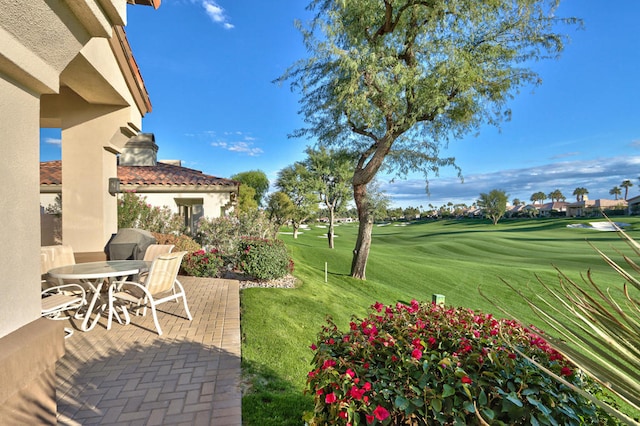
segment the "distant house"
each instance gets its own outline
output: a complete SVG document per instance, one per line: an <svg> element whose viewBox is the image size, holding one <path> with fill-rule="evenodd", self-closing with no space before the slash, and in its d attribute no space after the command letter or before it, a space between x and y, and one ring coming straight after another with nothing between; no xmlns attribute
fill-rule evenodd
<svg viewBox="0 0 640 426"><path fill-rule="evenodd" d="M531 205L539 211L540 216L555 216L562 215L562 213L566 213L568 203L566 202L553 201L548 203Z"/></svg>
<svg viewBox="0 0 640 426"><path fill-rule="evenodd" d="M638 196L627 199L627 214L632 215L636 215L640 213L640 195Z"/></svg>
<svg viewBox="0 0 640 426"><path fill-rule="evenodd" d="M153 206L161 207L166 206L184 218L185 224L190 230L195 231L198 220L203 217L213 218L227 215L233 211L237 201L239 182L204 174L200 171L180 166L180 161L157 161L157 147L153 133L145 133L132 137L125 145L120 155L117 170L117 177L119 181L119 192L131 191L145 197L147 203ZM55 203L56 196L61 193L62 183L62 161L40 162L40 198L41 206L46 207Z"/></svg>
<svg viewBox="0 0 640 426"><path fill-rule="evenodd" d="M567 216L570 217L595 216L601 215L601 210L626 210L627 206L627 201L623 200L616 200L602 199L590 200L586 199L583 201L575 202L567 204Z"/></svg>

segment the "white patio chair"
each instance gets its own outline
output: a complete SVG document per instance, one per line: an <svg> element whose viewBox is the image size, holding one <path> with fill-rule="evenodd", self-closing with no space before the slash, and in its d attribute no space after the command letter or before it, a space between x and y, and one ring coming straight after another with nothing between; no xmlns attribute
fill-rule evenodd
<svg viewBox="0 0 640 426"><path fill-rule="evenodd" d="M156 306L165 302L182 298L188 319L192 321L192 316L189 310L184 288L177 278L182 259L187 251L171 253L158 256L153 262L144 283L128 281L120 282L115 282L110 286L108 295L109 307L107 329L111 329L113 316L120 322L116 309L121 308L125 318L125 324L129 324L131 319L127 309L127 305L136 304L135 309L139 309L142 304L145 310L147 303L151 308L154 321L158 334L162 336L162 331L157 318Z"/></svg>
<svg viewBox="0 0 640 426"><path fill-rule="evenodd" d="M64 316L62 314L72 310L76 310L87 304L85 288L77 284L65 284L48 288L41 293L42 299L41 315L49 319L60 320L69 318L69 315ZM73 333L73 329L65 326L65 338L70 337Z"/></svg>
<svg viewBox="0 0 640 426"><path fill-rule="evenodd" d="M163 254L170 253L176 245L162 244L150 244L147 248L143 260L146 261L153 261L157 257Z"/></svg>
<svg viewBox="0 0 640 426"><path fill-rule="evenodd" d="M48 276L47 272L51 269L61 266L71 265L76 263L73 248L68 245L54 245L50 246L41 246L40 252L41 254L41 272L43 288L60 285L63 284L62 280L56 280Z"/></svg>

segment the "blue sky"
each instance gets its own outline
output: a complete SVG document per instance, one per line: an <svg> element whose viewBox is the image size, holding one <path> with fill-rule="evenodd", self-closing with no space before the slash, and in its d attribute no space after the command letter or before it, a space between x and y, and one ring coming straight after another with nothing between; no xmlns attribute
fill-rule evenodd
<svg viewBox="0 0 640 426"><path fill-rule="evenodd" d="M503 124L500 131L492 127L483 127L478 136L470 135L461 140L452 140L443 155L455 157L464 177L464 184L457 178L454 170L444 169L439 176L430 177L430 195L426 195L424 178L417 175L401 180L380 176L381 186L397 206L439 206L448 202L472 204L482 192L498 188L506 191L510 197L528 201L533 192L560 189L570 201L575 187L587 187L590 198L611 198L609 190L627 178L634 182L628 197L640 194L640 34L637 23L640 13L640 0L564 0L557 15L578 17L584 20L584 30L568 29L571 40L560 59L533 64L544 82L537 88L523 88L510 104L513 114L512 120ZM215 176L228 177L238 172L261 169L273 180L281 168L304 158L304 149L312 141L288 138L288 134L303 124L298 114L298 94L271 82L306 53L293 21L308 18L305 0L163 0L160 8L128 6L127 34L151 98L153 111L143 119L143 131L155 134L160 159L181 159L184 165ZM60 158L59 131L42 130L41 157L42 161Z"/></svg>

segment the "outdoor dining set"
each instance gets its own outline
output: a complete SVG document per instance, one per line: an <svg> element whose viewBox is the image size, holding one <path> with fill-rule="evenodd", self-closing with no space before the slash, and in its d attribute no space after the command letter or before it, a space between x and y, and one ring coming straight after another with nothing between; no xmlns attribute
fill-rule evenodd
<svg viewBox="0 0 640 426"><path fill-rule="evenodd" d="M166 302L183 300L187 318L192 320L183 286L177 278L182 260L186 252L172 252L174 245L150 244L145 250L143 260L111 260L83 263L76 263L72 247L65 245L41 246L42 300L42 316L53 319L68 319L72 317L82 321L79 327L81 331L90 331L96 326L103 315L107 316L107 329L110 329L114 318L121 324L128 324L132 321L129 312L145 315L148 306L150 307L158 334L162 336L162 331L158 318L156 306ZM74 333L72 327L65 327L66 338Z"/></svg>

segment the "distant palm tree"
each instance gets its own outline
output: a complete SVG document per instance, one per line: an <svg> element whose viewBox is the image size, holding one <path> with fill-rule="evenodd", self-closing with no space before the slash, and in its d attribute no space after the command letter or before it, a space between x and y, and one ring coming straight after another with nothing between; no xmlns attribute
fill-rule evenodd
<svg viewBox="0 0 640 426"><path fill-rule="evenodd" d="M553 202L554 200L558 202L566 200L566 198L559 189L557 189L552 192L548 194L548 199L549 197L552 201Z"/></svg>
<svg viewBox="0 0 640 426"><path fill-rule="evenodd" d="M576 201L581 202L579 201L584 201L584 195L588 194L589 193L587 189L583 187L579 187L575 189L573 193L576 197Z"/></svg>
<svg viewBox="0 0 640 426"><path fill-rule="evenodd" d="M545 193L543 192L537 192L533 194L532 195L530 199L533 203L536 203L536 201L544 202L544 201L547 197Z"/></svg>
<svg viewBox="0 0 640 426"><path fill-rule="evenodd" d="M615 200L618 200L618 198L621 194L621 190L618 186L614 186L609 192L610 195L614 195L615 196Z"/></svg>
<svg viewBox="0 0 640 426"><path fill-rule="evenodd" d="M512 205L515 206L519 206L521 204L521 200L517 198L514 198L512 201Z"/></svg>
<svg viewBox="0 0 640 426"><path fill-rule="evenodd" d="M625 188L624 200L627 200L628 193L628 189L634 184L629 180L627 179L622 182L620 186L624 188Z"/></svg>

